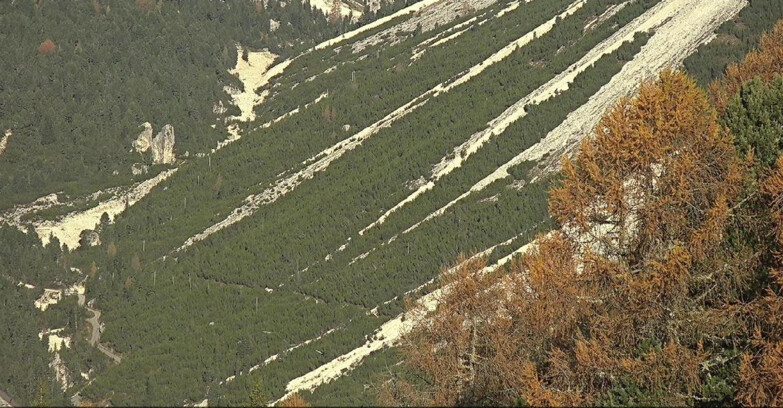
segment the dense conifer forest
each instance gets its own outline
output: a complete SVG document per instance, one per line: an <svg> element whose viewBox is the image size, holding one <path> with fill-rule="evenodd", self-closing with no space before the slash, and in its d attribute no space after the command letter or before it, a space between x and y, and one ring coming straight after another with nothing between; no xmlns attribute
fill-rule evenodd
<svg viewBox="0 0 783 408"><path fill-rule="evenodd" d="M0 325L0 362L0 389L24 405L110 404L115 406L224 405L525 404L678 405L774 405L779 329L770 318L778 306L777 253L781 93L780 28L762 37L783 14L779 1L725 0L737 9L711 18L705 40L684 48L674 68L660 75L628 72L627 67L644 59L677 14L645 26L670 6L693 11L693 4L682 0L392 1L373 12L367 2L345 1L362 15L355 19L312 7L308 1L39 1L0 1L0 128L10 134L0 142ZM519 154L537 148L622 77L632 98L607 111L597 133L579 147L560 173L550 168L567 150L553 148L535 159L515 161ZM417 316L416 300L446 286L432 323L381 347L384 324ZM157 131L169 123L176 134L174 163L158 164L132 147L146 121ZM113 199L125 199L122 209L78 230L79 244L63 247L56 235L63 222ZM262 87L250 91L232 69L265 51L275 54ZM364 349L367 355L315 386L296 386L300 378ZM254 118L241 122L228 88L255 92ZM155 187L130 203L127 194L146 179ZM593 231L622 224L609 239ZM148 165L148 173L133 174L133 164ZM521 248L535 240L535 249L520 257ZM242 138L231 139L230 124L235 124Z"/></svg>
<svg viewBox="0 0 783 408"><path fill-rule="evenodd" d="M131 164L140 160L137 154L127 153L145 121L152 123L156 132L166 124L174 125L178 152L194 154L208 150L227 137L225 127L211 128L224 115L238 114L222 87L242 85L227 72L236 65L236 43L257 49L267 48L287 56L335 34L323 14L296 0L283 7L277 2L259 3L247 0L224 3L206 0L184 2L80 0L75 2L41 1L3 2L0 6L0 41L14 47L5 47L0 69L0 104L3 114L0 118L0 128L11 130L13 139L0 163L0 209L57 191L78 194L128 182L131 177ZM230 109L224 114L215 113L214 106L219 103ZM270 20L278 21L279 28L270 32Z"/></svg>
<svg viewBox="0 0 783 408"><path fill-rule="evenodd" d="M507 269L486 274L484 259L460 259L456 271L441 274L441 285L448 291L437 310L408 337L403 347L405 364L416 374L417 384L395 376L382 383L381 404L488 405L716 405L778 406L782 401L779 313L781 309L780 210L783 176L779 103L783 91L782 22L761 38L760 50L749 53L741 63L729 66L723 79L710 84L710 96L684 73L668 71L644 85L636 99L622 102L603 118L592 139L584 141L573 159L565 161L560 181L550 190L549 209L557 225L552 233L538 236L532 249Z"/></svg>

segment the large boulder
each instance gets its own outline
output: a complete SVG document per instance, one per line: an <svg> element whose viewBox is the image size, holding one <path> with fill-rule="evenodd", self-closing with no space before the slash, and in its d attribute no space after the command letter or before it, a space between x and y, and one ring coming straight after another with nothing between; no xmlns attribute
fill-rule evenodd
<svg viewBox="0 0 783 408"><path fill-rule="evenodd" d="M80 241L79 239L80 247L83 249L98 245L100 244L100 237L98 233L94 230L83 230L80 234Z"/></svg>
<svg viewBox="0 0 783 408"><path fill-rule="evenodd" d="M5 150L7 146L8 141L12 134L12 131L9 129L7 129L4 134L4 135L0 140L0 154L2 154Z"/></svg>
<svg viewBox="0 0 783 408"><path fill-rule="evenodd" d="M147 174L149 169L147 165L145 165L142 163L134 163L132 166L131 171L132 169L132 174L135 176L143 174Z"/></svg>
<svg viewBox="0 0 783 408"><path fill-rule="evenodd" d="M141 125L144 128L137 138L133 143L134 149L139 153L143 153L147 151L151 147L152 141L152 136L153 132L152 125L148 122L146 122Z"/></svg>
<svg viewBox="0 0 783 408"><path fill-rule="evenodd" d="M158 164L171 164L175 162L176 158L174 154L174 146L175 142L174 127L167 123L157 135L156 135L152 141L152 153L153 163Z"/></svg>

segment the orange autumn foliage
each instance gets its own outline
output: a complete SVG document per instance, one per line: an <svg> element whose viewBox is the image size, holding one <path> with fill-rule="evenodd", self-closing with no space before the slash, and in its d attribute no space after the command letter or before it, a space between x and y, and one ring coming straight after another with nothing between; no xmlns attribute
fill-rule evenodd
<svg viewBox="0 0 783 408"><path fill-rule="evenodd" d="M291 408L306 407L310 407L306 400L298 394L294 393L280 402L275 406L280 407L286 407Z"/></svg>
<svg viewBox="0 0 783 408"><path fill-rule="evenodd" d="M55 43L55 42L50 39L47 39L41 43L38 48L38 54L44 56L49 55L54 52L56 51L57 47Z"/></svg>
<svg viewBox="0 0 783 408"><path fill-rule="evenodd" d="M733 112L750 125L742 138L729 133L746 131L743 127L721 127L718 117L726 121L728 104L747 83L755 77L768 84L783 73L783 21L761 39L760 49L728 68L725 78L710 85L710 99L684 74L665 70L658 80L644 84L636 98L623 100L608 112L574 158L564 160L561 184L550 193L550 212L560 228L536 240L531 249L505 271L487 269L483 259L460 259L455 270L442 273L443 292L434 313L415 305L407 313L422 313L425 320L406 337L403 348L408 366L424 383L416 386L396 377L381 386L381 403L413 405L587 405L616 404L615 395L632 396L620 403L660 405L726 404L731 399L748 406L783 406L783 144L775 143L777 163L759 167L751 152L738 158L737 151L753 151L766 140L752 138L754 118L744 111ZM773 106L756 105L754 115L766 115L767 124L775 129L777 117ZM725 383L716 395L714 378Z"/></svg>
<svg viewBox="0 0 783 408"><path fill-rule="evenodd" d="M745 280L733 269L729 272L715 266L737 263L724 252L724 232L731 219L731 207L743 192L742 164L735 156L731 138L720 129L715 110L693 80L680 72L664 71L658 80L644 84L636 98L623 100L600 121L594 136L585 140L575 158L564 160L562 184L550 193L550 212L561 228L536 240L535 247L506 271L487 271L483 259L460 259L455 270L441 274L443 292L436 311L428 313L420 307L413 307L406 313L424 313L424 321L406 339L403 348L409 366L428 381L421 390L396 378L387 382L381 393L383 404L447 405L470 404L507 405L522 401L535 406L595 404L627 378L656 395L656 403L683 405L700 389L702 366L710 355L703 349L702 338L734 330L726 309L718 306L731 302L733 290Z"/></svg>
<svg viewBox="0 0 783 408"><path fill-rule="evenodd" d="M772 30L763 34L760 41L760 48L747 54L743 61L738 64L733 64L728 67L725 76L722 80L713 82L709 87L714 105L719 113L723 113L732 97L741 89L742 85L755 77L759 77L765 82L770 82L774 77L783 73L783 20L776 24Z"/></svg>
<svg viewBox="0 0 783 408"><path fill-rule="evenodd" d="M760 190L763 196L764 207L768 208L773 227L772 234L773 247L769 250L774 254L774 263L770 272L769 281L761 297L747 305L752 349L742 355L737 399L740 403L751 406L783 406L783 155L777 161L774 168L762 183Z"/></svg>
<svg viewBox="0 0 783 408"><path fill-rule="evenodd" d="M736 399L741 404L753 406L783 406L783 318L783 230L783 155L772 168L761 175L758 181L751 180L752 190L761 197L754 200L754 207L745 212L743 221L764 246L756 249L757 257L770 259L760 269L768 269L768 276L761 280L761 287L759 296L750 300L741 307L745 332L750 344L743 352L739 375ZM770 83L778 76L783 75L783 21L779 21L773 29L762 36L759 49L751 52L739 63L728 67L725 78L710 85L710 91L715 105L721 112L725 111L730 101L746 83L755 78L759 78L766 83Z"/></svg>

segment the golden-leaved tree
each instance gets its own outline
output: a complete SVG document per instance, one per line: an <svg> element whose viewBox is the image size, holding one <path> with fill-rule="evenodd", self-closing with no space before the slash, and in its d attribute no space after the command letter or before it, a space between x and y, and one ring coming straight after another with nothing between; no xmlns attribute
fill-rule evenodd
<svg viewBox="0 0 783 408"><path fill-rule="evenodd" d="M783 157L780 152L783 147L783 121L779 102L783 97L783 22L778 22L772 31L762 36L759 50L749 53L743 61L728 68L724 78L711 84L710 89L715 106L724 114L724 121L737 138L738 146L747 153L755 168L747 184L747 198L735 214L742 226L740 231L751 245L759 275L746 291L744 304L737 310L737 317L742 323L746 343L742 354L736 398L742 404L752 406L783 406L783 187Z"/></svg>
<svg viewBox="0 0 783 408"><path fill-rule="evenodd" d="M783 72L783 25L779 21L771 31L763 34L760 41L760 48L747 54L742 62L738 64L733 64L728 67L724 78L710 85L710 90L715 107L721 114L725 111L729 102L742 87L746 83L755 77L759 77L767 83Z"/></svg>
<svg viewBox="0 0 783 408"><path fill-rule="evenodd" d="M559 228L538 238L523 257L513 262L507 270L492 270L479 258L460 258L455 269L442 271L437 309L430 311L421 304L411 304L407 314L423 318L402 344L408 369L404 377L391 377L381 386L380 403L414 405L512 405L516 404L549 405L678 405L739 403L750 406L783 406L783 130L783 21L761 38L761 48L727 69L726 76L710 85L710 98L683 73L665 70L658 80L643 84L637 97L623 100L606 115L573 158L564 158L561 184L550 192L550 212Z"/></svg>
<svg viewBox="0 0 783 408"><path fill-rule="evenodd" d="M487 272L482 259L461 260L456 270L443 274L443 292L438 305L406 339L403 346L409 366L421 376L422 387L392 378L381 392L382 402L443 405L466 404L499 404L566 405L604 403L619 389L628 403L689 404L701 394L702 379L711 368L709 347L734 336L738 330L734 310L738 294L752 274L753 266L727 249L726 231L733 221L732 210L744 193L743 164L735 154L730 135L721 130L715 110L693 80L680 72L664 71L658 80L643 84L636 99L625 99L607 113L573 159L564 159L562 184L551 192L550 212L561 228L538 238L532 249L506 271ZM426 313L416 306L408 313Z"/></svg>
<svg viewBox="0 0 783 408"><path fill-rule="evenodd" d="M783 406L783 250L783 176L783 155L776 163L774 168L761 185L762 202L768 210L772 223L769 252L772 256L768 279L764 281L762 295L752 301L746 306L749 334L751 346L743 355L739 378L737 401L749 406Z"/></svg>

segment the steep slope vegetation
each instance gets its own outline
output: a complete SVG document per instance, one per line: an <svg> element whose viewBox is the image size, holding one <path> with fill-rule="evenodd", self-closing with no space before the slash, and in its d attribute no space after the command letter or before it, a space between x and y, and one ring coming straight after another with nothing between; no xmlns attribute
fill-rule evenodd
<svg viewBox="0 0 783 408"><path fill-rule="evenodd" d="M783 303L779 254L783 164L778 102L783 88L783 19L760 42L762 48L726 70L726 78L710 85L710 97L682 72L667 71L643 85L637 97L623 100L603 116L592 137L583 141L574 157L563 160L562 179L550 193L550 211L558 226L554 231L539 236L523 257L504 270L485 268L482 258L469 259L442 274L438 309L421 303L406 312L424 323L414 327L404 346L407 367L422 381L416 384L392 375L381 384L384 404L441 405L707 405L767 406L781 404L781 326L775 316Z"/></svg>
<svg viewBox="0 0 783 408"><path fill-rule="evenodd" d="M357 372L374 373L396 358L394 351L378 351L395 344L413 322L403 323L403 298L426 295L440 266L450 264L460 252L486 254L492 263L507 261L537 234L552 227L547 210L548 162L586 135L605 108L636 90L641 80L668 66L677 65L747 4L743 0L709 1L661 0L538 0L503 2L423 1L330 40L293 47L278 58L252 64L254 51L243 70L259 69L261 89L244 89L244 97L258 105L240 112L247 122L234 124L232 142L210 149L226 137L225 124L211 119L200 127L222 133L197 155L178 162L176 171L113 221L99 226L100 243L68 254L69 264L88 273L85 296L100 313L105 328L100 343L121 355L123 360L93 369L90 379L79 383L80 399L121 404L246 403L251 389L270 403L292 393L322 386L315 393L330 401L346 381L340 376L367 361ZM348 403L373 401L355 387L342 401ZM66 366L82 365L83 355L63 355ZM230 106L229 95L223 93L208 101ZM235 62L220 67L228 83L239 84L227 71ZM68 276L59 283L66 287L82 276Z"/></svg>
<svg viewBox="0 0 783 408"><path fill-rule="evenodd" d="M284 8L274 1L266 9L251 1L241 1L226 5L207 0L192 2L185 8L179 3L83 0L76 2L7 2L2 4L0 39L7 45L2 63L2 104L4 111L0 127L16 136L7 140L0 166L0 209L54 192L89 193L103 187L124 184L132 177L131 164L144 159L127 153L141 123L151 122L157 130L167 124L173 124L177 137L176 151L179 156L200 152L227 136L222 129L209 127L224 117L216 105L230 107L230 101L222 86L237 83L226 71L235 63L234 42L254 47L269 47L276 51L291 53L324 39L331 29L324 15L296 1ZM278 21L279 28L271 33L269 29L269 19Z"/></svg>
<svg viewBox="0 0 783 408"><path fill-rule="evenodd" d="M358 232L406 196L404 187L424 175L446 155L514 103L548 83L567 84L552 78L565 71L576 81L551 100L543 100L515 125L529 129L510 128L468 158L442 182L449 190L434 190L423 205L405 208L406 218L428 213L434 204L448 202L470 179L478 181L503 159L547 132L612 78L648 39L645 35L618 49L624 40L633 40L634 29L610 39L615 32L640 17L651 28L659 24L642 15L658 2L639 2L625 7L605 22L584 32L586 22L606 11L612 2L529 2L490 20L410 62L412 45L441 32L435 30L393 43L377 45L373 56L356 55L348 48L316 50L288 64L279 84L303 70L305 60L332 59L309 66L336 69L299 84L290 91L300 101L316 101L328 84L329 96L299 113L253 133L185 169L165 184L170 188L136 207L104 236L119 247L123 257L138 253L142 264L140 273L119 269L114 282L134 281L126 296L145 292L143 303L122 298L105 278L92 287L101 305L106 305L107 340L122 352L133 348L137 364L152 364L150 370L125 362L94 384L92 392L135 388L125 380L150 371L153 383L168 378L148 357L161 352L144 344L145 329L135 341L120 333L137 332L138 317L153 313L154 305L191 304L200 297L187 291L172 303L171 292L185 282L214 294L235 287L247 306L234 306L255 314L255 297L260 297L258 310L274 313L278 321L239 320L211 326L195 321L165 332L201 333L213 329L222 334L272 332L288 343L274 352L251 337L221 344L206 364L181 353L179 369L193 373L182 380L198 384L198 367L209 366L225 384L212 392L238 403L248 382L262 384L269 397L279 397L290 380L364 342L364 337L399 310L401 300L383 303L430 280L431 272L461 251L487 248L516 236L520 245L537 231L534 227L520 236L527 226L543 228L545 187L537 183L518 191L500 186L439 221L395 241L389 239L411 225L393 218L359 236ZM305 331L287 332L298 311L277 309L274 304L287 299L313 302L315 318ZM295 108L283 105L286 89L273 85L271 98L259 108L259 119L274 118ZM231 220L190 241L193 245L169 254L210 221ZM743 3L716 12L720 18L693 17L711 22L730 17ZM339 310L345 313L341 325L319 316ZM238 355L233 369L216 360L221 355ZM505 58L491 57L507 45L519 46ZM183 349L190 339L173 337L171 350ZM208 396L190 392L182 397L195 401ZM495 5L485 11L497 14L508 5ZM515 140L511 134L530 134L528 141ZM145 227L136 213L156 222ZM281 357L248 371L278 353ZM683 2L665 6L679 12ZM434 77L433 63L445 67ZM435 247L430 242L434 236L444 237ZM419 261L403 268L405 258ZM265 116L264 109L277 109L274 115ZM382 117L395 118L389 128ZM450 107L463 106L458 116ZM139 239L148 241L142 253ZM467 14L454 25L473 18ZM707 34L718 25L704 26ZM491 33L506 39L487 39Z"/></svg>

